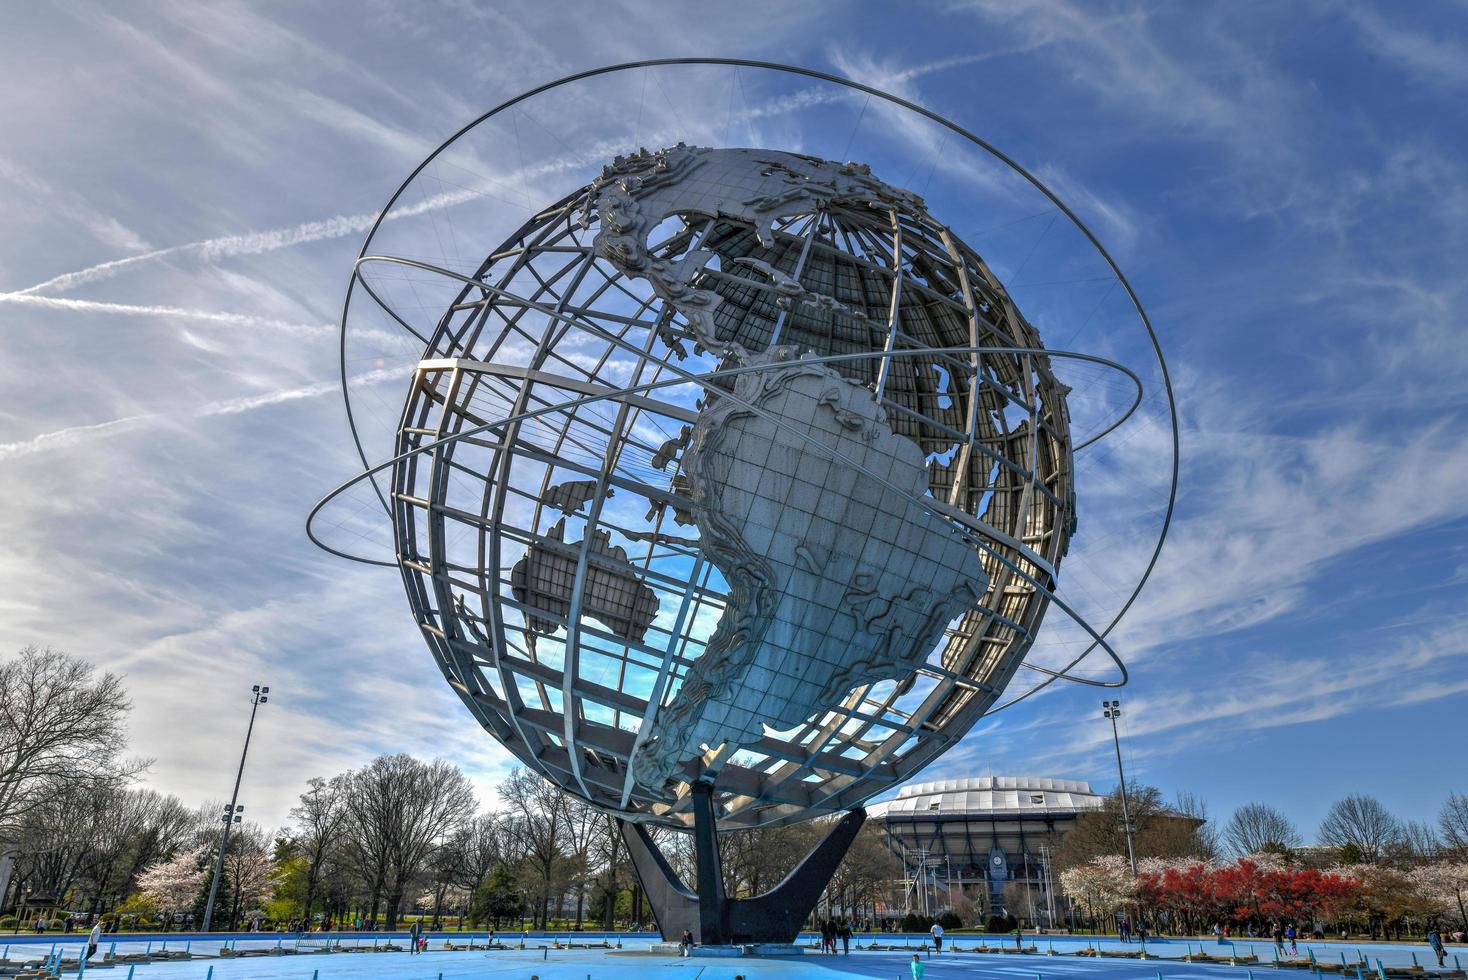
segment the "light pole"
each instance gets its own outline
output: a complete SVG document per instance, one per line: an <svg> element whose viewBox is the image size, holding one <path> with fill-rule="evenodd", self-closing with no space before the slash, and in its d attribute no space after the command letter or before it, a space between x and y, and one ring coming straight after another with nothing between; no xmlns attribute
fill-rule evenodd
<svg viewBox="0 0 1468 980"><path fill-rule="evenodd" d="M905 913L912 913L914 895L918 898L918 911L922 912L921 897L919 892L921 875L921 863L924 858L919 849L911 847L899 841L902 847L901 856L903 865ZM911 878L908 877L911 866Z"/></svg>
<svg viewBox="0 0 1468 980"><path fill-rule="evenodd" d="M222 879L227 846L232 825L241 821L242 806L236 804L245 761L258 706L268 701L269 686L254 685L252 707L249 723L230 803L224 807L222 818L224 825L216 867L209 893L202 928L203 933L210 931L219 886Z"/></svg>
<svg viewBox="0 0 1468 980"><path fill-rule="evenodd" d="M951 911L954 906L953 899L951 858L945 853L945 875L948 907ZM945 851L947 846L945 841Z"/></svg>
<svg viewBox="0 0 1468 980"><path fill-rule="evenodd" d="M1120 700L1102 701L1104 717L1110 720L1113 730L1113 737L1120 784L1124 823L1129 861L1133 875L1137 875L1137 864L1135 856L1133 840L1133 830L1129 814L1129 806L1119 744L1119 734L1116 720L1121 714Z"/></svg>
<svg viewBox="0 0 1468 980"><path fill-rule="evenodd" d="M1051 930L1055 928L1054 918L1055 914L1054 907L1054 892L1048 844L1042 844L1043 878L1046 900L1048 925Z"/></svg>

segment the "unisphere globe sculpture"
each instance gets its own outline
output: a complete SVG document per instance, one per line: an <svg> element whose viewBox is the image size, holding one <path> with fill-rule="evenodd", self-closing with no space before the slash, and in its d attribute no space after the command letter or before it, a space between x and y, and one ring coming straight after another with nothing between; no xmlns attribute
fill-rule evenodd
<svg viewBox="0 0 1468 980"><path fill-rule="evenodd" d="M451 684L485 727L528 765L587 801L634 819L689 822L689 786L712 781L725 824L755 826L847 809L913 774L960 737L1004 689L1038 630L1072 529L1074 500L1066 390L1055 378L1042 343L980 257L908 192L883 182L863 167L776 151L679 146L616 158L597 181L537 213L485 260L438 322L407 396L391 484L400 562L413 611Z"/></svg>
<svg viewBox="0 0 1468 980"><path fill-rule="evenodd" d="M691 927L701 943L792 938L861 821L861 804L922 770L993 708L1022 664L1057 679L1098 646L1118 661L1105 638L1135 597L1098 633L1054 593L1076 523L1075 452L1116 428L1141 402L1141 381L1130 369L1095 355L1050 349L981 255L913 193L858 164L770 149L677 145L614 156L596 179L534 213L468 275L413 257L364 254L353 278L422 348L408 383L393 455L328 496L370 477L391 515L396 558L414 615L446 679L482 725L522 762L565 790L618 817L665 937ZM767 895L735 901L722 895L714 831L787 823L852 810L791 878ZM1073 439L1068 387L1054 373L1057 358L1084 360L1125 375L1138 390L1122 417L1079 443ZM360 277L367 262L455 283L429 325L408 322ZM1086 649L1059 670L1024 662L1052 604L1086 633ZM696 830L699 896L678 882L642 828L649 822ZM1019 171L1083 231L1135 303L1134 294L1091 234L1034 177ZM840 82L935 118L931 113L854 83ZM1150 571L1173 510L1170 494ZM631 68L615 65L546 86ZM809 70L758 66L839 82ZM975 137L938 121L1016 167Z"/></svg>

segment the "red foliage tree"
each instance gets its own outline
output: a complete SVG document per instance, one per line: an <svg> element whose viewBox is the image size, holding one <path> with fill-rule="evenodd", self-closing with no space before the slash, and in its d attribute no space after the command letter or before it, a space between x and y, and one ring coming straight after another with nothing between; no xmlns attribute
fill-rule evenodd
<svg viewBox="0 0 1468 980"><path fill-rule="evenodd" d="M1166 912L1171 920L1186 930L1197 930L1215 922L1254 922L1262 926L1270 922L1312 922L1333 919L1340 910L1351 907L1361 883L1352 878L1311 869L1290 868L1267 869L1247 858L1218 868L1199 864L1184 868L1167 868L1160 873L1144 872L1138 876L1137 904L1142 912L1154 914Z"/></svg>

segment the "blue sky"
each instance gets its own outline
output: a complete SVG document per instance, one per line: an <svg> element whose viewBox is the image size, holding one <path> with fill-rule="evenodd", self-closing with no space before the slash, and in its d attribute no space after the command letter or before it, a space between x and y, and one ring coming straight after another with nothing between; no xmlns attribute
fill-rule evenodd
<svg viewBox="0 0 1468 980"><path fill-rule="evenodd" d="M1275 802L1311 833L1332 798L1372 791L1403 817L1430 818L1449 790L1464 791L1461 748L1468 724L1468 343L1462 332L1468 228L1468 5L1152 4L1013 1L942 5L744 4L674 16L666 5L467 4L36 4L10 11L0 54L0 461L9 503L0 514L0 650L47 643L126 672L134 701L133 748L154 760L150 783L196 802L226 794L251 682L272 684L242 798L266 822L282 819L302 781L398 748L454 759L489 790L507 761L441 682L411 624L396 576L335 561L305 542L303 514L355 464L338 393L335 328L347 274L371 215L421 157L462 124L512 94L571 71L631 58L719 54L809 65L894 90L950 116L1049 178L1118 257L1156 322L1178 389L1184 455L1178 517L1159 571L1117 639L1133 670L1124 728L1129 766L1141 780L1205 796L1219 820L1244 801ZM1112 782L1109 737L1092 688L1061 687L981 724L929 774L1033 773ZM1093 546L1084 566L1105 578L1106 551Z"/></svg>

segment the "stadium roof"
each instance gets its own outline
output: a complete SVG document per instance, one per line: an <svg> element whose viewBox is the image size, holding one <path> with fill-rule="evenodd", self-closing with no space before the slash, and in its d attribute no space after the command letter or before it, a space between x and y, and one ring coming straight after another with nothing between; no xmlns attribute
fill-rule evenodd
<svg viewBox="0 0 1468 980"><path fill-rule="evenodd" d="M981 817L1003 816L1034 817L1076 813L1101 807L1105 797L1092 791L1090 784L1084 781L1034 777L987 776L917 783L904 787L895 799L869 806L868 813L873 819L970 816Z"/></svg>

